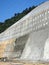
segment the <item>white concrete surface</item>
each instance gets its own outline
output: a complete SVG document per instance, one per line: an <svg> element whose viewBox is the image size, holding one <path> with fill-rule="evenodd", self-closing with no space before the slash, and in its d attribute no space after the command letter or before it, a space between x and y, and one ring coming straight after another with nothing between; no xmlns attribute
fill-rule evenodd
<svg viewBox="0 0 49 65"><path fill-rule="evenodd" d="M49 59L49 43L48 45L49 41L48 39L48 43L46 42L49 37L49 32L48 28L38 31L34 32L31 32L25 47L21 57L21 59L26 60L34 60L32 61L37 60L41 60L44 59L42 60L46 59L45 60Z"/></svg>

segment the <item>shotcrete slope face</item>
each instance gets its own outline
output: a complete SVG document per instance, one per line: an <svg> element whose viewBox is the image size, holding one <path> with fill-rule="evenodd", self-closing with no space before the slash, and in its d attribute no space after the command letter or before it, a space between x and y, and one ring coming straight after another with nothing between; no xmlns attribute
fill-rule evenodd
<svg viewBox="0 0 49 65"><path fill-rule="evenodd" d="M0 57L4 56L2 57L8 57L19 58L21 60L30 60L34 61L43 60L47 61L48 60L49 62L49 1L46 2L41 5L40 5L33 10L28 14L21 19L13 25L7 29L7 30L0 34L0 43L1 47L0 48L2 49L1 52ZM3 46L4 43L4 48Z"/></svg>
<svg viewBox="0 0 49 65"><path fill-rule="evenodd" d="M46 28L46 29L34 32L31 32L27 41L27 43L25 47L21 56L21 59L26 60L48 60L49 58L49 43L48 45L49 41L49 28Z"/></svg>

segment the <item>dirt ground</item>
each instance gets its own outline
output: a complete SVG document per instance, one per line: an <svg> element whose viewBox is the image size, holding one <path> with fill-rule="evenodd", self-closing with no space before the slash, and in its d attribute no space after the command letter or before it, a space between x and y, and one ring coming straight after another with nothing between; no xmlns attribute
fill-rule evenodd
<svg viewBox="0 0 49 65"><path fill-rule="evenodd" d="M27 63L21 62L23 63L19 62L0 62L0 65L49 65L49 63L33 63L25 62Z"/></svg>

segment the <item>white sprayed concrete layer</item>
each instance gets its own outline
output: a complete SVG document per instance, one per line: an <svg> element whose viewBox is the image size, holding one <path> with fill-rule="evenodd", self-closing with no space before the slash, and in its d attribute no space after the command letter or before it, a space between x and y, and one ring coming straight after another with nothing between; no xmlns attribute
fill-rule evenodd
<svg viewBox="0 0 49 65"><path fill-rule="evenodd" d="M46 28L46 29L38 31L39 32L33 32L35 33L31 32L25 47L23 52L21 56L21 59L26 60L34 60L32 61L37 60L35 61L40 60L49 60L49 43L48 45L49 41L49 28Z"/></svg>

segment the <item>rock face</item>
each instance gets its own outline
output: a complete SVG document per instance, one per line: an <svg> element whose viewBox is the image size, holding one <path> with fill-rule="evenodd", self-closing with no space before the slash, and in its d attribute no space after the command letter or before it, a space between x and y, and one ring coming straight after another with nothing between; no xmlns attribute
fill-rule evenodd
<svg viewBox="0 0 49 65"><path fill-rule="evenodd" d="M21 19L6 30L2 33L0 35L0 49L2 49L0 53L0 57L7 57L18 58L22 60L31 60L35 61L42 60L49 60L49 1L48 1L44 3L43 4L38 6L38 7L33 10L28 14Z"/></svg>

